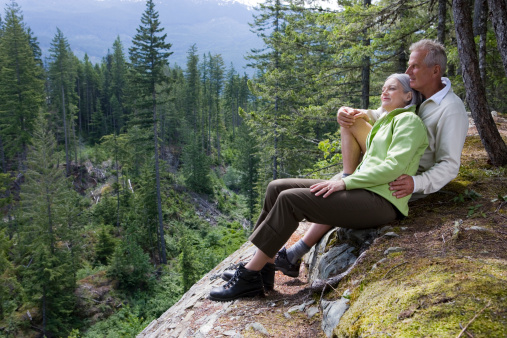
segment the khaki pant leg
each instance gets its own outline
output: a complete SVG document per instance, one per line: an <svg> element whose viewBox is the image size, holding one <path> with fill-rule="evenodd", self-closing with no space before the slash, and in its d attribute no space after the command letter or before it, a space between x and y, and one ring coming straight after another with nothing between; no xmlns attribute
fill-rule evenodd
<svg viewBox="0 0 507 338"><path fill-rule="evenodd" d="M324 181L319 179L292 179L280 179L274 180L269 183L265 194L263 206L259 217L254 228L254 231L264 220L271 210L275 203L280 193L288 189L299 188L309 188L311 185Z"/></svg>
<svg viewBox="0 0 507 338"><path fill-rule="evenodd" d="M302 220L338 227L357 229L376 227L395 220L397 216L395 208L392 204L380 196L366 190L359 189L355 190L335 192L326 198L316 196L307 188L293 188L284 190L278 194L278 197L262 222L260 222L250 237L250 241L269 257L273 257L286 242L297 228Z"/></svg>

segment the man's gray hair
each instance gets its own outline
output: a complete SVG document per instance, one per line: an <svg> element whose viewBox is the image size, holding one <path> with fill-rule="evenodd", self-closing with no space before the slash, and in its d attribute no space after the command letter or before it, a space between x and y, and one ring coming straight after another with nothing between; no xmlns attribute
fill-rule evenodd
<svg viewBox="0 0 507 338"><path fill-rule="evenodd" d="M425 66L431 67L435 65L439 65L441 69L441 77L445 73L447 61L446 51L444 46L440 43L436 41L428 39L424 39L419 41L412 44L409 48L410 52L417 51L417 50L426 51L427 53L424 59Z"/></svg>
<svg viewBox="0 0 507 338"><path fill-rule="evenodd" d="M398 80L402 87L404 93L412 92L412 99L411 101L406 103L408 105L417 105L421 103L422 101L422 97L421 93L416 90L412 89L410 86L410 77L406 74L399 73L395 73L395 74L390 75L386 80L393 78L397 80Z"/></svg>

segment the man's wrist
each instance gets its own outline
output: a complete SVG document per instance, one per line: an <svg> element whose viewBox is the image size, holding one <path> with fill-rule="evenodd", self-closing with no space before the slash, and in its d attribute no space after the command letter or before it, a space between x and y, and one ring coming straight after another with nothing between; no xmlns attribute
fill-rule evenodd
<svg viewBox="0 0 507 338"><path fill-rule="evenodd" d="M416 193L415 192L417 189L416 181L414 176L411 176L411 177L413 181L413 188L414 186L412 193Z"/></svg>

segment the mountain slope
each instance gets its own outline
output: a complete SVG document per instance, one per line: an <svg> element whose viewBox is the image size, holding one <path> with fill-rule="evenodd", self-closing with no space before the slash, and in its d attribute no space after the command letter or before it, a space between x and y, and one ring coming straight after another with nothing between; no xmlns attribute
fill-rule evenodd
<svg viewBox="0 0 507 338"><path fill-rule="evenodd" d="M48 49L58 27L67 38L75 54L81 59L86 52L93 62L99 62L111 48L114 41L118 35L126 49L131 46L131 41L140 23L141 16L145 9L145 1L101 0L18 0L24 15L24 21L32 29L40 44L44 54L48 56ZM245 65L244 55L253 48L258 48L261 44L260 40L250 29L248 23L253 21L250 6L233 1L223 2L211 0L163 0L156 2L156 9L159 13L159 19L167 34L167 41L173 44L171 51L175 53L168 59L172 65L177 64L184 67L186 63L186 53L191 45L196 44L200 53L222 54L227 67L232 61L237 71L242 72ZM8 0L3 0L4 7Z"/></svg>

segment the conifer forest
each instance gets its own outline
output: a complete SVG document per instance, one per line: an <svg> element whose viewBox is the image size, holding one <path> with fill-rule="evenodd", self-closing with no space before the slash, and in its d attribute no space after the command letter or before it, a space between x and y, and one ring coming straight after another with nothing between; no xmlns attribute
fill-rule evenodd
<svg viewBox="0 0 507 338"><path fill-rule="evenodd" d="M259 213L266 184L273 179L290 177L329 178L341 170L340 131L335 117L338 107L378 108L381 85L389 74L406 71L410 44L424 38L439 40L446 46L449 56L447 73L455 92L464 100L472 96L464 73L477 65L480 76L475 83L485 95L472 114L507 111L507 43L504 22L507 16L505 0L447 0L338 0L339 10L325 9L308 0L266 0L253 11L250 30L264 41L264 47L246 53L252 76L224 63L222 54L211 54L190 43L185 68L171 65L171 43L158 16L155 0L147 0L129 49L118 36L99 64L75 56L63 30L56 30L49 52L43 55L36 36L24 20L22 8L14 1L4 7L0 29L0 203L3 220L0 224L0 337L101 337L134 336L175 303L198 279L246 242ZM505 165L507 152L501 138L497 148L487 149L494 164ZM467 36L475 58L469 62L460 45ZM458 36L454 18L460 9L463 31ZM494 137L484 132L483 139Z"/></svg>

